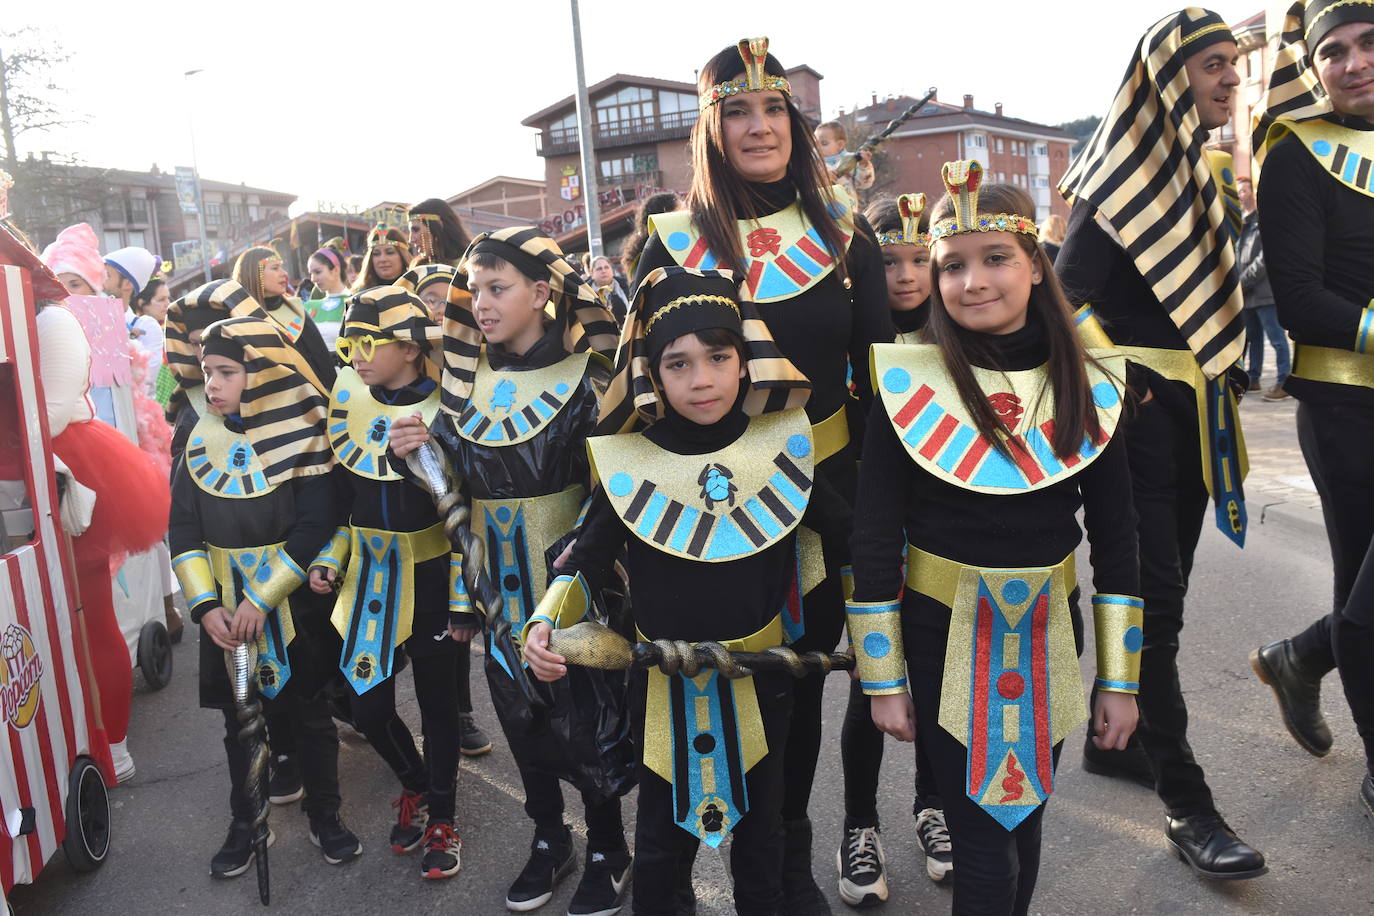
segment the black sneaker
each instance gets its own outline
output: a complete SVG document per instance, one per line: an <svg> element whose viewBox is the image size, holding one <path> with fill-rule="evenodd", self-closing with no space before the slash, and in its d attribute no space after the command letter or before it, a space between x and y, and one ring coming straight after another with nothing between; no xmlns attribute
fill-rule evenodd
<svg viewBox="0 0 1374 916"><path fill-rule="evenodd" d="M943 883L948 879L952 870L952 845L942 809L925 808L917 815L916 826L919 841L926 858L926 870L929 878L936 883Z"/></svg>
<svg viewBox="0 0 1374 916"><path fill-rule="evenodd" d="M252 841L252 826L250 821L233 820L231 824L225 842L212 859L210 866L210 876L217 878L229 878L241 875L251 867L256 857ZM268 829L267 846L273 845L276 836Z"/></svg>
<svg viewBox="0 0 1374 916"><path fill-rule="evenodd" d="M451 877L459 872L461 865L460 855L462 842L451 823L440 821L429 825L424 834L424 840L426 848L420 867L422 876L427 879L442 879Z"/></svg>
<svg viewBox="0 0 1374 916"><path fill-rule="evenodd" d="M507 909L517 912L524 912L538 908L551 899L555 886L575 869L576 863L569 826L564 825L557 835L551 837L543 836L537 833L531 845L530 857L519 875L508 891L506 902Z"/></svg>
<svg viewBox="0 0 1374 916"><path fill-rule="evenodd" d="M418 848L425 840L428 823L428 811L426 795L408 790L404 790L400 797L391 806L398 810L397 821L390 830L390 844L392 851L401 854L411 852Z"/></svg>
<svg viewBox="0 0 1374 916"><path fill-rule="evenodd" d="M844 841L836 856L837 868L839 872L839 895L844 902L853 907L872 906L887 900L888 890L884 874L885 857L878 827L856 827L846 829Z"/></svg>
<svg viewBox="0 0 1374 916"><path fill-rule="evenodd" d="M615 916L623 907L632 872L632 857L625 848L608 852L588 851L583 875L574 893L567 912L569 916Z"/></svg>
<svg viewBox="0 0 1374 916"><path fill-rule="evenodd" d="M275 755L269 763L269 801L275 805L283 805L292 803L301 799L303 795L303 786L299 769L294 755Z"/></svg>
<svg viewBox="0 0 1374 916"><path fill-rule="evenodd" d="M492 751L492 743L484 731L476 724L472 712L463 713L459 712L460 750L464 756L474 757L484 755Z"/></svg>
<svg viewBox="0 0 1374 916"><path fill-rule="evenodd" d="M341 822L338 812L311 819L310 841L322 850L326 861L332 865L342 864L360 856L363 851L361 841Z"/></svg>

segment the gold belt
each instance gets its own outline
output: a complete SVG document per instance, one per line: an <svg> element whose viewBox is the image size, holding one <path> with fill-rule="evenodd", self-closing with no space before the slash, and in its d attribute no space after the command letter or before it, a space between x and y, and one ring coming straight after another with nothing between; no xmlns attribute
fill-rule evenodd
<svg viewBox="0 0 1374 916"><path fill-rule="evenodd" d="M1319 382L1347 385L1374 389L1374 354L1368 356L1354 351L1300 344L1296 344L1291 375L1297 378Z"/></svg>
<svg viewBox="0 0 1374 916"><path fill-rule="evenodd" d="M961 572L966 569L976 569L997 572L1002 571L994 568L971 566L947 559L908 544L906 568L906 585L916 591L932 598L950 608L954 608ZM1077 585L1074 553L1070 553L1062 562L1044 568L1062 572L1067 594Z"/></svg>
<svg viewBox="0 0 1374 916"><path fill-rule="evenodd" d="M778 614L756 632L738 639L717 641L728 651L749 652L761 652L769 648L782 645L783 637L783 627L781 614ZM649 637L636 627L638 641L651 641Z"/></svg>
<svg viewBox="0 0 1374 916"><path fill-rule="evenodd" d="M836 412L826 419L811 426L815 450L815 463L819 464L829 457L841 451L850 441L849 429L845 407L841 406Z"/></svg>
<svg viewBox="0 0 1374 916"><path fill-rule="evenodd" d="M395 536L402 544L402 555L407 556L417 564L442 556L454 551L444 531L443 523L438 523L426 529L412 532L395 532L358 526L353 526L360 540L366 542L373 534L388 539Z"/></svg>

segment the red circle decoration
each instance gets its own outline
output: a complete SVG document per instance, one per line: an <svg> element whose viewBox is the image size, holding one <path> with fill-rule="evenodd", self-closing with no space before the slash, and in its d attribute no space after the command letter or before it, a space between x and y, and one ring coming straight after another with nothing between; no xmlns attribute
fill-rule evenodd
<svg viewBox="0 0 1374 916"><path fill-rule="evenodd" d="M1014 700L1020 697L1024 691L1024 680L1021 675L1013 671L1006 671L997 679L997 688L1000 695L1007 700Z"/></svg>

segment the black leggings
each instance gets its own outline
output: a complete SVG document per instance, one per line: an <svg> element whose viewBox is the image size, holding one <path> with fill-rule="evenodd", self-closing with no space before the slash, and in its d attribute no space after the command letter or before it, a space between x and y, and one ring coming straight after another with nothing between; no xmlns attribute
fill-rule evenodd
<svg viewBox="0 0 1374 916"><path fill-rule="evenodd" d="M1333 625L1334 649L1345 693L1365 748L1367 769L1374 774L1374 667L1370 664L1374 656L1374 542L1370 547L1346 603L1334 616Z"/></svg>
<svg viewBox="0 0 1374 916"><path fill-rule="evenodd" d="M350 697L355 725L394 772L405 789L419 793L426 793L430 819L450 822L454 820L459 744L457 692L454 672L456 659L461 653L445 648L439 652L411 659L411 668L421 717L425 754L421 757L409 728L396 712L394 676L361 694Z"/></svg>
<svg viewBox="0 0 1374 916"><path fill-rule="evenodd" d="M870 698L864 694L858 681L851 679L848 702L841 731L841 750L844 778L845 828L878 827L880 822L877 806L877 796L885 736L872 722ZM918 729L915 744L915 791L912 811L914 816L926 808L943 808L926 747L926 730Z"/></svg>
<svg viewBox="0 0 1374 916"><path fill-rule="evenodd" d="M341 804L338 774L338 737L328 701L318 694L306 696L294 685L294 677L274 700L263 699L264 713L270 720L274 714L286 723L298 749L301 778L305 793L302 807L312 820L337 812ZM251 820L255 812L253 803L243 789L249 761L247 750L237 741L239 726L235 709L222 709L225 731L224 741L231 784L230 801L232 816L237 820Z"/></svg>

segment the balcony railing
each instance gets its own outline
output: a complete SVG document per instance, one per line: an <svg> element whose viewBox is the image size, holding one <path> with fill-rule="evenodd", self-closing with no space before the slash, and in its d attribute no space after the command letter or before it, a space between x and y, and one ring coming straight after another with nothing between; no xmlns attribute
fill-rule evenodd
<svg viewBox="0 0 1374 916"><path fill-rule="evenodd" d="M642 185L656 187L661 185L662 172L658 170L651 171L637 171L611 176L602 175L598 179L599 186L603 188L612 187L625 187L634 188Z"/></svg>
<svg viewBox="0 0 1374 916"><path fill-rule="evenodd" d="M594 147L598 149L686 137L698 118L700 112L693 110L593 124ZM574 126L542 131L537 146L537 154L544 156L566 155L578 151L579 129Z"/></svg>

